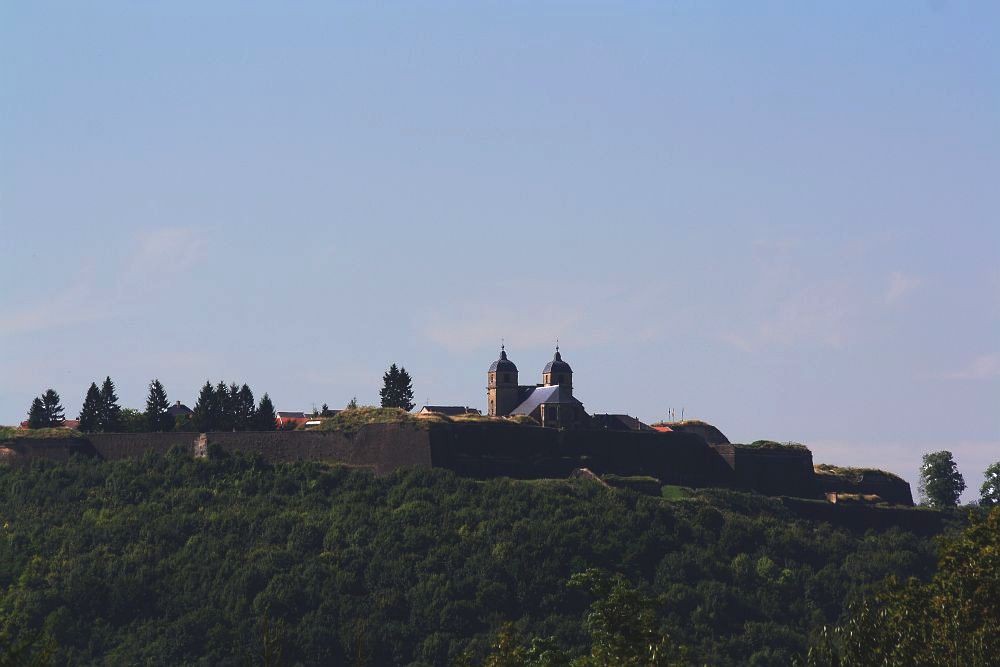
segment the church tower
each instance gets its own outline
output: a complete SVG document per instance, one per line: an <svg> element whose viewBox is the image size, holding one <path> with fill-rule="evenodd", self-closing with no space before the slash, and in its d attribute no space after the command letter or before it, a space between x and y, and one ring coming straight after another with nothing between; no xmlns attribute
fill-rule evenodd
<svg viewBox="0 0 1000 667"><path fill-rule="evenodd" d="M547 386L558 385L562 388L568 391L568 395L572 397L572 370L570 366L567 362L563 361L557 344L553 359L544 367L542 376L543 384Z"/></svg>
<svg viewBox="0 0 1000 667"><path fill-rule="evenodd" d="M488 415L493 416L507 416L518 404L518 370L515 364L507 358L503 344L501 348L500 358L493 362L488 371Z"/></svg>

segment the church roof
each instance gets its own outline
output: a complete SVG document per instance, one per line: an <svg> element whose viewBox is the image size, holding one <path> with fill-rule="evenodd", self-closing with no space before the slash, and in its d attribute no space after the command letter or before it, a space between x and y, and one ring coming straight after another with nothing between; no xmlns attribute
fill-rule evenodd
<svg viewBox="0 0 1000 667"><path fill-rule="evenodd" d="M543 370L543 373L572 373L572 370L570 366L567 362L563 361L558 347L557 347L552 361L546 364Z"/></svg>
<svg viewBox="0 0 1000 667"><path fill-rule="evenodd" d="M544 404L574 404L580 402L572 396L570 392L557 385L536 387L529 393L522 403L510 413L514 415L529 415L540 406Z"/></svg>
<svg viewBox="0 0 1000 667"><path fill-rule="evenodd" d="M508 359L504 348L502 346L501 351L500 358L493 362L493 363L490 367L489 372L511 372L516 373L518 370L515 364Z"/></svg>

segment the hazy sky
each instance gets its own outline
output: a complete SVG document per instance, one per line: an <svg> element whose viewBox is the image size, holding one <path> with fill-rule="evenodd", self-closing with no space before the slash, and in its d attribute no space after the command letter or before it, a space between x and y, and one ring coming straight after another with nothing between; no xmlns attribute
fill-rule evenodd
<svg viewBox="0 0 1000 667"><path fill-rule="evenodd" d="M733 441L794 440L811 445L817 462L882 466L914 479L921 452L950 448L976 495L983 470L1000 452L1000 3L900 2L408 3L2 3L0 16L0 424L21 421L33 397L51 385L74 417L90 382L111 374L126 405L141 408L151 377L191 406L205 379L246 382L285 409L377 401L382 371L396 361L413 373L417 403L485 405L486 371L504 338L524 382L537 382L557 336L575 372L574 389L590 412L627 412L651 422L673 408L717 424Z"/></svg>

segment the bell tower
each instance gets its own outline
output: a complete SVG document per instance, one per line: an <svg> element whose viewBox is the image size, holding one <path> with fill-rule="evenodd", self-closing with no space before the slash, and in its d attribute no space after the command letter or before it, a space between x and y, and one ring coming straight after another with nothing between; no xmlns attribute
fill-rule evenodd
<svg viewBox="0 0 1000 667"><path fill-rule="evenodd" d="M542 376L543 384L547 386L558 385L569 392L569 396L572 396L572 377L573 373L569 364L562 360L561 354L557 342L555 353L553 359L544 367Z"/></svg>
<svg viewBox="0 0 1000 667"><path fill-rule="evenodd" d="M518 405L518 370L515 364L509 360L506 354L504 345L502 345L500 356L489 368L487 393L488 397L488 416L506 416Z"/></svg>

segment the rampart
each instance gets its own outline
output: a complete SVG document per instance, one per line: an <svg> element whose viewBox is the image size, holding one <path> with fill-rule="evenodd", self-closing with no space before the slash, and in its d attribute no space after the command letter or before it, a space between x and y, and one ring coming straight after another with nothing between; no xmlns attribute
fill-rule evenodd
<svg viewBox="0 0 1000 667"><path fill-rule="evenodd" d="M503 476L518 478L565 478L578 468L586 468L599 475L650 476L666 484L751 490L770 495L822 499L825 488L814 475L811 452L804 448L757 448L729 444L709 445L698 434L681 432L612 432L600 430L561 430L522 425L484 422L426 423L403 422L365 425L354 430L253 432L100 434L56 439L15 438L0 443L0 461L15 464L41 459L66 460L75 454L115 460L141 456L146 453L164 454L175 446L199 455L214 445L225 451L256 453L269 462L322 461L372 468L379 475L404 467L440 467L480 479ZM908 484L887 477L882 481L872 478L857 486L890 502L911 505ZM855 492L856 487L833 490ZM824 485L838 484L824 479Z"/></svg>

